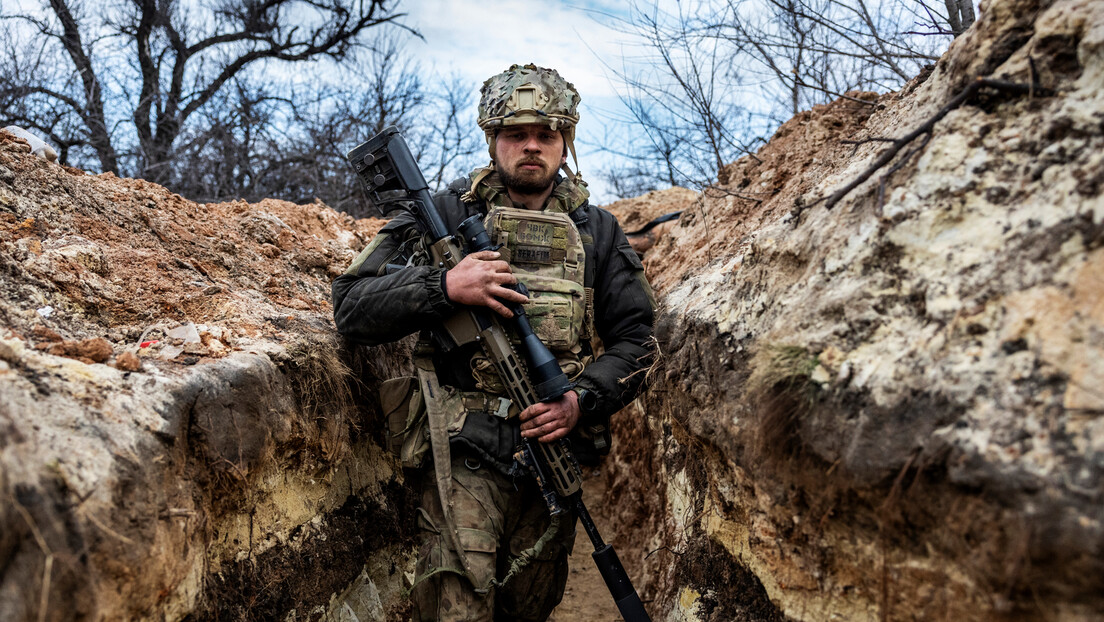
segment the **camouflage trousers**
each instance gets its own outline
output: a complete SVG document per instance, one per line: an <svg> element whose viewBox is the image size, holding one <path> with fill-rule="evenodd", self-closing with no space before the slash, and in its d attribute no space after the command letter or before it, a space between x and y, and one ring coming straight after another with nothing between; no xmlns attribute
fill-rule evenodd
<svg viewBox="0 0 1104 622"><path fill-rule="evenodd" d="M478 586L474 586L462 572L459 558L450 548L450 539L442 533L445 523L432 466L425 470L422 480L422 498L418 519L420 542L415 585L412 591L413 619L417 621L545 621L562 598L568 574L568 559L574 544L576 519L573 515L562 521L561 530L527 566L515 574L503 588L491 587L491 578L504 579L512 559L531 547L545 533L550 521L546 507L533 485L515 487L514 481L494 469L454 452L452 459L452 509L460 545L464 549ZM485 593L476 589L490 586Z"/></svg>

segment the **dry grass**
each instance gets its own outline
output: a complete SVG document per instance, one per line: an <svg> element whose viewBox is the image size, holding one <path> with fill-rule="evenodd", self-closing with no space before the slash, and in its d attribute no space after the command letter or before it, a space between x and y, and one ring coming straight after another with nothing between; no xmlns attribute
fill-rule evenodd
<svg viewBox="0 0 1104 622"><path fill-rule="evenodd" d="M802 346L790 345L768 345L758 351L749 364L752 370L748 382L748 393L752 398L757 421L754 443L755 452L764 459L788 459L800 450L799 425L802 416L809 412L817 402L820 389L810 377L818 364L818 359Z"/></svg>
<svg viewBox="0 0 1104 622"><path fill-rule="evenodd" d="M320 435L319 441L326 460L335 460L348 449L349 428L356 425L353 417L354 403L351 385L354 380L352 370L343 358L343 346L336 334L318 334L292 343L287 349L288 360L286 366L288 377L302 414L318 424Z"/></svg>

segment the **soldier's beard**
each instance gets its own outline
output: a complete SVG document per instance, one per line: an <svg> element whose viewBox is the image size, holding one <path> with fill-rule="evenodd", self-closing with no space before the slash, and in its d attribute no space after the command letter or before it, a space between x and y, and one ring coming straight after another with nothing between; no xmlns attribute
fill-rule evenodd
<svg viewBox="0 0 1104 622"><path fill-rule="evenodd" d="M499 174L503 183L507 189L522 195L536 195L542 193L550 187L555 179L558 170L554 169L543 175L541 171L523 171L517 175L500 167Z"/></svg>

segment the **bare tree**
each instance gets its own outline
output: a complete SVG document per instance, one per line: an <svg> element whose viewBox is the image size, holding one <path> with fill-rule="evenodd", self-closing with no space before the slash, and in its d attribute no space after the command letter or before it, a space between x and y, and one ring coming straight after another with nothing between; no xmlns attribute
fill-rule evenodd
<svg viewBox="0 0 1104 622"><path fill-rule="evenodd" d="M915 0L913 11L917 20L917 26L927 28L927 31L915 31L911 34L932 35L947 35L956 37L964 32L975 22L976 18L974 0L944 0L942 7L937 6L927 0ZM946 14L942 12L941 8L946 9Z"/></svg>
<svg viewBox="0 0 1104 622"><path fill-rule="evenodd" d="M748 76L761 84L774 100L773 108L786 118L815 104L841 97L851 90L892 90L913 77L923 65L935 61L942 46L907 33L912 15L900 2L880 2L873 11L866 0L763 0L754 4L747 0L728 0L720 19L699 20L700 31L706 36L722 39L733 52L731 61L741 61Z"/></svg>
<svg viewBox="0 0 1104 622"><path fill-rule="evenodd" d="M389 0L220 0L210 9L168 0L127 0L114 4L101 3L95 8L68 0L43 0L37 7L6 4L0 18L29 27L39 47L30 51L9 47L4 65L22 70L18 79L7 73L0 77L0 97L33 97L54 112L64 111L69 131L63 142L90 148L103 171L120 172L123 153L132 159L132 173L158 182L169 177L174 145L189 121L240 73L259 63L297 63L327 58L340 61L361 44L363 33L386 22L396 24L403 14L394 12ZM25 115L21 122L54 137L60 124L54 118ZM41 71L43 58L67 59L69 67L53 74ZM117 129L128 115L129 131ZM126 113L119 107L126 100ZM64 79L65 73L78 79Z"/></svg>
<svg viewBox="0 0 1104 622"><path fill-rule="evenodd" d="M605 142L602 147L608 152L634 159L638 165L647 161L657 180L673 185L701 186L710 183L727 162L748 151L753 141L736 131L755 121L750 111L729 95L738 84L729 62L729 52L719 39L702 36L691 16L682 12L682 3L677 14L665 14L655 5L646 8L634 4L630 19L617 25L619 29L638 38L638 53L613 70L624 86L622 98L628 116L612 119L614 125L633 124L642 131L642 135L624 134L630 138Z"/></svg>
<svg viewBox="0 0 1104 622"><path fill-rule="evenodd" d="M331 206L360 217L373 214L356 179L344 157L348 150L389 125L402 129L431 185L437 188L474 166L476 155L482 151L476 129L473 84L461 85L456 78L440 79L408 58L398 36L378 37L371 49L357 51L338 80L315 86L308 92L289 91L277 96L272 86L258 78L239 77L200 113L201 117L182 137L167 186L196 200L214 201L240 197L255 200L273 196L297 202L308 202L318 198Z"/></svg>
<svg viewBox="0 0 1104 622"><path fill-rule="evenodd" d="M388 0L217 0L213 8L166 0L127 0L95 7L70 0L28 0L0 11L0 64L0 124L14 123L44 133L58 146L63 162L147 178L198 201L276 197L301 202L317 199L360 216L371 213L343 154L389 124L402 128L431 183L438 187L473 165L482 149L474 118L474 87L423 70L404 53L403 40L414 31L395 23L400 16ZM308 85L294 77L310 71ZM397 27L371 30L386 23Z"/></svg>
<svg viewBox="0 0 1104 622"><path fill-rule="evenodd" d="M602 173L614 196L619 199L642 196L661 187L652 171L638 163L628 160L629 164L623 165L612 165ZM664 184L674 186L673 182Z"/></svg>
<svg viewBox="0 0 1104 622"><path fill-rule="evenodd" d="M176 192L198 201L213 202L237 198L258 199L267 196L265 178L272 165L270 153L282 153L283 134L277 129L288 110L295 108L292 97L274 95L270 85L248 76L238 76L218 92L208 105L198 111L195 120L181 134L174 149L173 163L162 173L162 183Z"/></svg>
<svg viewBox="0 0 1104 622"><path fill-rule="evenodd" d="M477 130L474 86L455 74L436 85L428 102L428 123L419 123L412 128L415 153L421 167L431 187L441 188L459 174L470 172L483 159L489 157L481 132Z"/></svg>
<svg viewBox="0 0 1104 622"><path fill-rule="evenodd" d="M70 103L51 95L54 91L47 85L62 85L75 76L65 76L50 59L44 41L21 41L10 23L0 22L0 127L12 124L37 130L48 138L57 151L62 162L68 162L71 149L88 143L82 130L84 126L80 117L73 114Z"/></svg>
<svg viewBox="0 0 1104 622"><path fill-rule="evenodd" d="M840 97L868 103L847 93L854 91L886 91L898 88L937 58L947 44L912 30L919 24L942 30L940 24L947 23L955 35L973 20L971 0L945 0L957 9L957 25L946 15L921 4L922 0L681 0L674 13L663 13L656 2L632 5L629 17L613 25L636 41L643 53L628 57L625 63L614 71L622 85L622 99L629 118L611 118L614 124L634 123L649 140L631 145L616 144L607 151L634 155L637 159L655 162L655 180L700 186L724 179L725 165L764 140L774 128L800 111Z"/></svg>

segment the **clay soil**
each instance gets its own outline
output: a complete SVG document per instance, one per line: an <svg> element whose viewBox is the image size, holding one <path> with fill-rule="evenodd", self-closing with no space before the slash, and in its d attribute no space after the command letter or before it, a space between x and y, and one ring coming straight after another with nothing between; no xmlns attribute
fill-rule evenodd
<svg viewBox="0 0 1104 622"><path fill-rule="evenodd" d="M152 183L105 174L94 176L80 170L51 164L30 155L23 141L0 131L0 166L15 192L0 197L0 248L7 267L1 275L0 309L6 330L35 344L97 337L106 339L117 355L134 347L151 324L228 324L235 336L281 339L290 318L313 324L309 317L330 316L329 282L344 269L384 222L370 219L355 220L320 203L301 205L275 200L197 204ZM48 306L54 311L35 312Z"/></svg>

